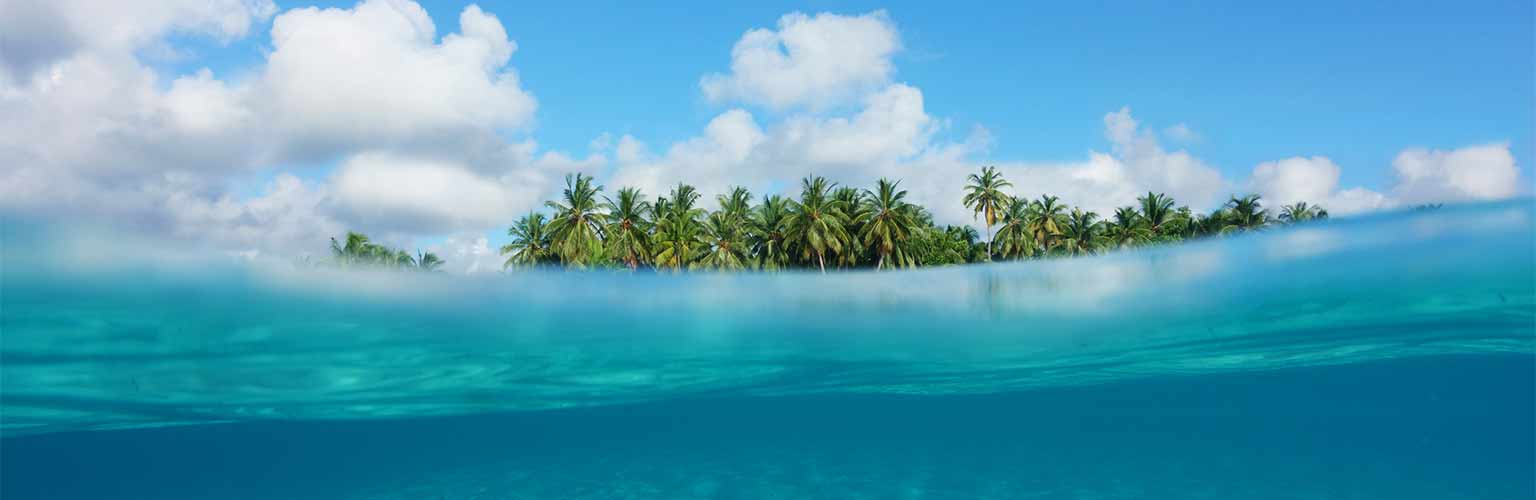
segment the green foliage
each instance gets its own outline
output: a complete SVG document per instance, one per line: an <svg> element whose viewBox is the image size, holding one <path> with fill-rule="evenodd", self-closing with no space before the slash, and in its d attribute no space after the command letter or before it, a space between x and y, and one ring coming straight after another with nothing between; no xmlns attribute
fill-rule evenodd
<svg viewBox="0 0 1536 500"><path fill-rule="evenodd" d="M991 233L991 227L996 223L1012 197L1003 192L1003 188L1012 187L1011 183L1005 180L995 167L987 166L982 169L981 173L968 176L966 190L962 200L966 207L973 210L973 219L980 217L988 233L988 245L987 260L990 260L992 240Z"/></svg>
<svg viewBox="0 0 1536 500"><path fill-rule="evenodd" d="M607 252L633 272L640 266L651 262L652 233L654 224L650 219L653 213L653 206L645 200L641 191L634 188L622 188L617 199L606 198L603 207L606 212L601 217L604 222Z"/></svg>
<svg viewBox="0 0 1536 500"><path fill-rule="evenodd" d="M917 263L914 253L912 232L918 229L914 216L914 207L905 201L907 191L898 189L900 182L882 178L877 181L876 190L865 190L865 199L853 220L860 222L862 226L857 229L863 247L875 255L875 269L884 269L900 267L914 267Z"/></svg>
<svg viewBox="0 0 1536 500"><path fill-rule="evenodd" d="M1307 222L1317 220L1323 220L1329 217L1327 210L1319 206L1310 205L1306 202L1298 202L1291 205L1283 206L1279 215L1278 220L1286 224L1294 224Z"/></svg>
<svg viewBox="0 0 1536 500"><path fill-rule="evenodd" d="M1258 195L1232 196L1224 205L1208 213L1197 213L1164 194L1151 192L1118 209L1107 219L1046 194L1032 201L1005 193L1011 185L994 167L987 167L969 177L960 201L987 232L985 241L974 226L936 226L931 211L909 202L899 180L880 178L870 190L843 186L817 175L802 179L798 198L770 195L755 200L748 189L734 186L715 198L718 209L711 211L699 206L701 195L695 187L681 182L652 203L636 188L620 188L614 197L606 197L591 176L569 174L559 200L545 203L552 217L536 211L518 218L508 230L511 241L500 249L507 269L558 265L562 268L671 271L698 270L722 271L848 268L881 270L987 262L995 257L1012 260L1078 256L1264 229L1275 224L1298 224L1327 219L1328 210L1302 201L1283 207L1273 217ZM364 266L428 270L440 269L444 262L432 253L411 254L371 242L365 235L349 232L344 241L330 241L335 264L345 267Z"/></svg>
<svg viewBox="0 0 1536 500"><path fill-rule="evenodd" d="M1225 220L1220 230L1221 233L1255 231L1264 229L1270 222L1268 211L1263 208L1260 195L1251 194L1240 197L1234 196L1230 199L1222 216Z"/></svg>
<svg viewBox="0 0 1536 500"><path fill-rule="evenodd" d="M582 268L602 261L602 254L592 249L599 247L605 217L598 212L599 206L598 196L603 186L594 186L592 177L579 174L565 176L566 183L561 202L551 201L545 203L555 214L549 225L555 253L567 267Z"/></svg>
<svg viewBox="0 0 1536 500"><path fill-rule="evenodd" d="M524 267L535 267L550 263L554 257L553 245L547 221L542 213L532 212L517 220L507 233L513 240L499 249L501 254L507 256L503 268Z"/></svg>
<svg viewBox="0 0 1536 500"><path fill-rule="evenodd" d="M1037 255L1036 251L1038 247L1034 231L1030 224L1030 204L1026 199L1014 197L1009 202L1001 220L1001 226L995 236L995 244L993 250L1006 259L1021 259Z"/></svg>
<svg viewBox="0 0 1536 500"><path fill-rule="evenodd" d="M653 263L659 269L669 269L677 271L687 268L699 257L701 249L706 245L701 220L706 216L706 211L695 206L700 195L693 186L679 183L672 191L669 197L659 198L655 205L656 221L655 239L657 246Z"/></svg>
<svg viewBox="0 0 1536 500"><path fill-rule="evenodd" d="M432 252L419 252L415 257L404 250L395 249L373 242L364 234L349 231L345 238L345 243L339 242L334 238L329 241L334 265L346 268L363 267L436 271L447 262Z"/></svg>
<svg viewBox="0 0 1536 500"><path fill-rule="evenodd" d="M802 191L800 200L791 202L790 215L785 221L786 237L792 247L799 249L800 260L807 263L813 262L823 274L826 268L826 254L831 253L835 256L851 250L852 239L847 228L851 222L843 203L828 194L836 185L819 176L813 176L802 179Z"/></svg>

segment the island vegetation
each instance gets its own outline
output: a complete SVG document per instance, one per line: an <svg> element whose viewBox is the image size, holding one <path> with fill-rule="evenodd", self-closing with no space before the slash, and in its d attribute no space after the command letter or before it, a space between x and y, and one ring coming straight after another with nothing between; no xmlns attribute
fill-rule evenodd
<svg viewBox="0 0 1536 500"><path fill-rule="evenodd" d="M1075 207L1052 195L1029 200L1008 194L1012 186L995 167L970 175L960 202L973 213L986 238L970 225L938 225L928 209L908 201L899 181L881 178L869 189L841 186L817 175L801 179L798 197L771 195L755 198L747 188L735 187L716 197L713 210L706 208L696 187L681 182L653 201L637 188L625 187L609 194L587 174L567 174L560 199L544 203L548 213L536 210L518 218L507 231L512 240L500 249L506 269L544 268L685 271L876 269L880 270L997 261L1079 256L1307 222L1329 217L1326 209L1302 201L1271 212L1257 195L1234 196L1212 212L1197 212L1161 193L1150 192L1107 216ZM445 262L433 253L410 253L371 242L366 235L349 232L343 241L331 240L333 259L340 266L376 266L423 270L437 270Z"/></svg>

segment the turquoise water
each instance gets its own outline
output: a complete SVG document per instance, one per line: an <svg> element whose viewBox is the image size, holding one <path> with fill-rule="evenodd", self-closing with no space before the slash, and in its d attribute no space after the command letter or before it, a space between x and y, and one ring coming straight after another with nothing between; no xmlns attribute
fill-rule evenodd
<svg viewBox="0 0 1536 500"><path fill-rule="evenodd" d="M478 277L351 272L231 258L190 249L12 223L6 227L0 303L0 492L5 499L139 498L188 499L794 498L1525 499L1536 495L1536 215L1528 201L1372 217L1094 258L879 273L672 276L550 272Z"/></svg>

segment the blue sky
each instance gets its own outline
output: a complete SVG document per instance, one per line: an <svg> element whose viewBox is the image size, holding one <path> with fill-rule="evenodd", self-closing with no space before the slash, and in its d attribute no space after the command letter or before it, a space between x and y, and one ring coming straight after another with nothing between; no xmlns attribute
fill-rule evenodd
<svg viewBox="0 0 1536 500"><path fill-rule="evenodd" d="M1292 155L1326 155L1343 167L1341 184L1377 186L1385 181L1393 155L1406 146L1448 147L1507 140L1520 165L1531 165L1533 128L1532 6L1530 2L1167 2L1054 2L1032 5L1021 2L800 2L669 2L642 5L635 2L474 2L498 16L519 48L511 61L540 105L533 134L544 148L579 151L601 133L631 134L659 144L688 138L723 108L704 100L698 90L699 75L722 70L730 60L730 46L748 28L768 26L787 11L857 14L884 8L899 28L906 49L896 56L897 80L922 88L931 114L951 120L950 133L963 137L974 124L986 127L996 139L987 160L1069 161L1105 144L1098 116L1126 105L1154 129L1184 123L1200 136L1194 141L1171 141L1236 177L1261 162ZM182 44L202 57L169 65L185 73L203 66L231 75L259 62L269 41L265 32L224 47L189 36ZM472 1L422 1L441 33L458 32L456 13ZM315 6L348 8L355 2L321 2Z"/></svg>
<svg viewBox="0 0 1536 500"><path fill-rule="evenodd" d="M1309 199L1348 214L1428 202L1491 199L1530 194L1533 131L1533 9L1530 2L1055 2L1042 4L985 2L500 2L426 1L390 0L297 2L256 0L148 0L120 5L70 1L0 5L0 27L22 43L0 47L0 91L10 116L0 122L0 179L15 187L0 210L141 221L144 227L279 253L344 228L365 229L392 241L431 244L466 235L488 235L494 245L508 222L556 192L564 170L589 171L605 182L638 184L654 195L670 183L686 179L707 192L733 182L768 192L813 172L863 184L878 176L900 177L948 223L969 218L949 201L967 171L998 163L1026 196L1048 191L1098 211L1125 203L1136 191L1165 190L1193 204L1218 204L1228 192L1256 190L1277 203ZM757 74L741 73L733 49L753 29L774 37L768 52L789 62ZM441 64L449 38L467 38L496 50L517 46L510 58ZM799 55L788 48L792 29L842 45ZM744 86L712 97L700 83L709 74ZM410 24L433 25L432 40L411 40ZM285 23L297 37L285 48L270 33ZM900 50L853 54L889 38ZM103 122L135 133L102 135ZM292 242L274 245L261 234L284 234ZM807 83L771 81L780 70ZM461 13L481 28L460 26Z"/></svg>

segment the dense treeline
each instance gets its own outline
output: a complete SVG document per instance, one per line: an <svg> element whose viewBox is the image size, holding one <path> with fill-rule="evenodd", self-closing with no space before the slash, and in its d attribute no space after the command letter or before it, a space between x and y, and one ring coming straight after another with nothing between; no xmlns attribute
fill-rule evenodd
<svg viewBox="0 0 1536 500"><path fill-rule="evenodd" d="M962 200L986 230L985 241L969 226L936 225L929 210L909 202L900 182L881 178L869 190L842 186L815 175L802 180L798 198L770 195L755 199L746 188L736 187L717 197L713 211L701 206L701 196L693 186L681 183L651 203L637 188L621 188L611 197L587 175L568 175L561 199L545 204L551 214L534 211L518 219L509 230L512 241L501 249L507 267L563 266L570 268L614 267L667 270L699 269L720 270L808 268L817 270L859 268L888 269L985 261L1093 254L1116 249L1261 228L1276 223L1295 223L1328 217L1327 210L1303 202L1287 206L1273 217L1256 195L1235 197L1213 213L1196 213L1163 194L1150 193L1138 199L1138 205L1118 208L1109 218L1068 205L1052 195L1029 201L1006 193L1011 184L993 167L971 175Z"/></svg>
<svg viewBox="0 0 1536 500"><path fill-rule="evenodd" d="M713 211L703 206L698 190L682 182L651 202L639 189L624 187L608 196L590 175L568 175L561 199L545 203L548 213L535 211L521 217L507 230L512 241L500 249L506 268L544 267L680 270L887 269L1094 254L1106 251L1265 228L1274 224L1293 224L1329 217L1326 209L1303 202L1285 206L1273 215L1257 195L1235 196L1215 211L1200 214L1162 194L1149 193L1106 217L1067 204L1059 198L1047 195L1030 201L1007 193L1012 186L994 167L969 176L961 201L985 230L985 240L972 226L936 225L930 211L909 201L899 182L881 178L869 190L839 185L817 175L801 179L799 197L772 195L757 198L740 186L716 197ZM369 244L365 236L349 233L346 245L331 242L336 257L406 267L423 267L428 256L441 265L431 253L413 260L407 253Z"/></svg>

